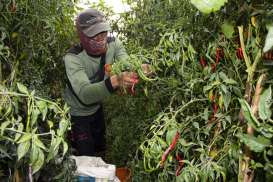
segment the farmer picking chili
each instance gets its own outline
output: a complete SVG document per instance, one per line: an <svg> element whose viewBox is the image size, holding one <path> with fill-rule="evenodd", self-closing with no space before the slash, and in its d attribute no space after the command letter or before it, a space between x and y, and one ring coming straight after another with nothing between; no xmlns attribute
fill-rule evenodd
<svg viewBox="0 0 273 182"><path fill-rule="evenodd" d="M70 106L70 111L72 126L72 145L76 150L76 155L96 156L95 155L103 156L105 149L105 127L104 116L102 106L102 100L113 93L120 88L125 88L132 89L138 81L138 77L137 73L130 71L124 71L117 75L105 74L104 68L116 61L126 61L129 57L120 40L114 37L109 35L111 28L105 18L104 14L94 9L88 9L78 14L76 21L76 28L80 39L80 43L70 48L64 57L65 66L67 78L67 82L64 95L66 103Z"/></svg>

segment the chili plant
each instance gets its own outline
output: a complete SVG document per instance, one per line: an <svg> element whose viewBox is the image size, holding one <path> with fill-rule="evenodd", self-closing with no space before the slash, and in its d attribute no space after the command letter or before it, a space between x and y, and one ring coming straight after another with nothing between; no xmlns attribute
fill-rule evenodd
<svg viewBox="0 0 273 182"><path fill-rule="evenodd" d="M1 123L0 130L1 147L8 146L6 153L13 148L16 152L17 156L9 153L9 157L17 160L15 167L23 167L27 171L30 178L42 168L44 164L52 160L57 160L57 157L62 151L61 156L65 155L68 149L68 145L65 139L65 135L70 126L70 122L67 114L69 109L65 104L62 108L58 103L35 96L35 91L30 91L23 85L17 82L17 90L8 89L1 85L0 97L1 101L0 106L1 117L0 119Z"/></svg>

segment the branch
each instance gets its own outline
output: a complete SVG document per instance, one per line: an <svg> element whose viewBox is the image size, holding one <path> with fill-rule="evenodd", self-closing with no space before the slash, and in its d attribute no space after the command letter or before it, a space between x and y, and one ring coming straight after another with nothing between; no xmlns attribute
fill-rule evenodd
<svg viewBox="0 0 273 182"><path fill-rule="evenodd" d="M175 112L174 117L175 118L176 118L177 114L186 108L191 104L197 102L207 101L209 99L194 99L196 100L192 100L185 104L186 105L180 106L180 108Z"/></svg>
<svg viewBox="0 0 273 182"><path fill-rule="evenodd" d="M260 96L262 92L263 88L262 86L263 82L266 78L266 74L262 74L259 78L256 84L255 94L253 99L252 100L251 109L255 117L257 116L259 102L260 100ZM244 154L245 168L242 169L244 174L244 178L243 181L246 182L250 182L253 180L254 174L254 170L249 167L250 160L252 159L252 155L250 150L249 148L245 146ZM254 128L253 128L250 126L248 126L247 129L247 134L251 136L254 134ZM257 55L256 57L258 57Z"/></svg>
<svg viewBox="0 0 273 182"><path fill-rule="evenodd" d="M248 71L251 67L251 64L249 59L246 53L245 48L243 33L243 26L238 26L239 33L240 43L243 53L244 60L246 64L247 68Z"/></svg>
<svg viewBox="0 0 273 182"><path fill-rule="evenodd" d="M16 96L25 97L29 97L29 95L15 92L3 91L2 92L1 90L0 95L7 95ZM57 110L62 111L62 109L61 106L60 108L58 104L52 101L46 99L40 98L42 97L33 96L34 99L46 102L50 104L54 105L59 109Z"/></svg>
<svg viewBox="0 0 273 182"><path fill-rule="evenodd" d="M262 55L261 50L262 49L259 49L254 61L252 65L251 70L254 72L256 69L258 64L261 60Z"/></svg>

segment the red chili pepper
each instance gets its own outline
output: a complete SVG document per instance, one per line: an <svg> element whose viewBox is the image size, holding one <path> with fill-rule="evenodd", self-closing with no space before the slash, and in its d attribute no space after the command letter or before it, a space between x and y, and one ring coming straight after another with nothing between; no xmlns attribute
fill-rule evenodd
<svg viewBox="0 0 273 182"><path fill-rule="evenodd" d="M215 63L211 63L211 69L214 73L216 70L217 64Z"/></svg>
<svg viewBox="0 0 273 182"><path fill-rule="evenodd" d="M134 84L130 87L132 88L128 88L128 92L132 95L135 95L136 94L135 89L135 83L132 83Z"/></svg>
<svg viewBox="0 0 273 182"><path fill-rule="evenodd" d="M211 116L210 115L209 123L210 123L216 119L216 115L219 108L216 102L212 102L212 106L211 104L213 112Z"/></svg>
<svg viewBox="0 0 273 182"><path fill-rule="evenodd" d="M212 117L214 119L216 119L216 116L214 115L216 115L218 110L218 106L217 103L213 102L212 105L213 112Z"/></svg>
<svg viewBox="0 0 273 182"><path fill-rule="evenodd" d="M135 85L135 83L134 83L131 88L131 94L134 95L136 94L134 89Z"/></svg>
<svg viewBox="0 0 273 182"><path fill-rule="evenodd" d="M220 55L221 59L224 59L225 54L223 48L220 48Z"/></svg>
<svg viewBox="0 0 273 182"><path fill-rule="evenodd" d="M181 171L184 165L182 154L178 153L176 155L176 160L178 161L178 165L176 171L176 176L179 176L181 173Z"/></svg>
<svg viewBox="0 0 273 182"><path fill-rule="evenodd" d="M224 54L223 49L219 48L216 48L216 52L215 63L211 63L211 69L214 73L216 70L217 65L221 62L219 61L224 58Z"/></svg>
<svg viewBox="0 0 273 182"><path fill-rule="evenodd" d="M201 65L203 68L207 66L207 63L204 57L202 55L200 58L200 61L199 61Z"/></svg>
<svg viewBox="0 0 273 182"><path fill-rule="evenodd" d="M213 114L216 114L218 110L218 106L215 102L212 104L213 110Z"/></svg>
<svg viewBox="0 0 273 182"><path fill-rule="evenodd" d="M178 139L179 139L180 135L178 131L177 130L175 137L173 139L171 144L170 145L165 151L162 156L160 163L160 167L163 167L164 163L166 160L169 154L175 147Z"/></svg>
<svg viewBox="0 0 273 182"><path fill-rule="evenodd" d="M215 63L211 63L211 69L214 73L216 70L217 66L220 62L220 60L224 58L224 53L223 49L219 48L216 48L216 52Z"/></svg>
<svg viewBox="0 0 273 182"><path fill-rule="evenodd" d="M215 98L214 94L213 96L212 94L209 98L210 103L211 102L214 102Z"/></svg>
<svg viewBox="0 0 273 182"><path fill-rule="evenodd" d="M244 58L243 55L243 51L241 47L236 50L236 55L238 59L242 60Z"/></svg>
<svg viewBox="0 0 273 182"><path fill-rule="evenodd" d="M220 61L221 55L221 50L222 49L218 48L216 50L216 63L217 65Z"/></svg>
<svg viewBox="0 0 273 182"><path fill-rule="evenodd" d="M131 95L135 95L136 94L135 89L136 82L137 84L139 80L137 78L133 78L133 84L130 89L129 87L129 90L128 90Z"/></svg>

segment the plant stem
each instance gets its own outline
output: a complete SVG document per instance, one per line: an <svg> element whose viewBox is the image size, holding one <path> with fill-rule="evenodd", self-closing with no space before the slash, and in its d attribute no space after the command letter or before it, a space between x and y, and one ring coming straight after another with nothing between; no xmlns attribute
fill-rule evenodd
<svg viewBox="0 0 273 182"><path fill-rule="evenodd" d="M19 131L12 128L5 128L5 130L17 133L22 134L26 134L26 132ZM46 132L48 133L35 134L38 136L52 135L52 133L50 132Z"/></svg>
<svg viewBox="0 0 273 182"><path fill-rule="evenodd" d="M2 82L2 65L0 61L0 85Z"/></svg>
<svg viewBox="0 0 273 182"><path fill-rule="evenodd" d="M8 95L15 96L26 97L30 97L26 94L19 93L15 92L4 91L0 92L0 95ZM49 100L45 99L35 96L32 97L35 98L37 100L43 101L54 105L58 108L58 110L62 111L62 110L59 106L59 105L54 102L53 102Z"/></svg>
<svg viewBox="0 0 273 182"><path fill-rule="evenodd" d="M254 175L254 171L250 169L249 164L250 161L252 157L251 152L248 147L245 146L244 149L244 153L242 157L241 155L240 163L239 167L240 169L238 177L238 181L251 182L253 179ZM255 117L256 115L257 117L258 105L259 101L261 92L262 92L262 84L265 79L266 79L266 75L264 74L262 74L259 78L257 84L256 83L255 95L252 101L251 109ZM247 132L249 135L253 135L254 131L254 129L248 125Z"/></svg>
<svg viewBox="0 0 273 182"><path fill-rule="evenodd" d="M248 75L246 83L246 87L244 97L247 102L250 103L252 99L252 103L253 107L259 102L255 99L259 99L259 95L261 91L261 82L265 79L265 75L260 76L256 86L255 97L253 100L251 97L252 93L253 82L254 74L256 70L258 64L261 60L261 51L259 48L255 58L255 59L252 65L246 53L243 34L243 26L239 26L238 28L241 47L243 52L244 59L247 69L246 71ZM243 156L240 156L239 163L239 168L238 181L251 182L254 176L254 171L252 171L249 167L249 163L251 159L251 154L248 148L245 147L244 151ZM239 116L241 123L245 122L244 121L243 113L241 108ZM247 133L252 135L254 131L253 128L249 127L247 129ZM257 112L257 108L253 111ZM249 28L249 33L251 33L251 31Z"/></svg>
<svg viewBox="0 0 273 182"><path fill-rule="evenodd" d="M52 133L50 132L46 132L48 133L37 134L35 135L39 136L52 135Z"/></svg>
<svg viewBox="0 0 273 182"><path fill-rule="evenodd" d="M175 119L177 115L177 114L183 110L191 104L197 102L203 101L207 101L209 99L194 99L196 100L192 100L179 108L175 113L174 116Z"/></svg>
<svg viewBox="0 0 273 182"><path fill-rule="evenodd" d="M257 117L258 108L260 97L260 95L263 89L262 86L263 81L266 79L266 75L264 74L262 74L259 78L256 85L255 94L253 100L252 98L252 102L251 109L255 117ZM252 155L250 149L246 146L245 145L244 151L244 155L243 160L245 160L245 169L241 169L244 171L244 182L250 182L253 180L254 174L254 170L250 169L249 165L250 159L251 161ZM248 126L247 129L247 134L251 136L254 134L254 128L253 128L250 126Z"/></svg>
<svg viewBox="0 0 273 182"><path fill-rule="evenodd" d="M33 167L29 166L29 170L28 174L29 178L29 182L33 182L32 172L32 168Z"/></svg>
<svg viewBox="0 0 273 182"><path fill-rule="evenodd" d="M29 132L30 132L30 127L29 127L31 115L31 110L30 109L32 108L30 108L32 104L32 97L29 97L27 104L27 118L26 131Z"/></svg>
<svg viewBox="0 0 273 182"><path fill-rule="evenodd" d="M251 66L251 64L249 59L246 53L245 48L243 33L243 26L238 26L239 33L240 43L243 53L244 60L246 64L247 68L247 71Z"/></svg>
<svg viewBox="0 0 273 182"><path fill-rule="evenodd" d="M5 128L5 130L15 132L15 133L26 134L26 132L22 132L14 129L12 128Z"/></svg>

